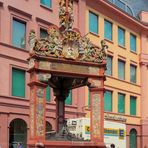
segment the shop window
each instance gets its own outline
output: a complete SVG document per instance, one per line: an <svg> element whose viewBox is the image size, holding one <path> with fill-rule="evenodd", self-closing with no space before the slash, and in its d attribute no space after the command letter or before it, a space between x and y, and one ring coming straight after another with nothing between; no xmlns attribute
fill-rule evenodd
<svg viewBox="0 0 148 148"><path fill-rule="evenodd" d="M112 110L112 91L105 91L104 96L104 111L108 111L111 112Z"/></svg>
<svg viewBox="0 0 148 148"><path fill-rule="evenodd" d="M104 38L110 40L112 40L112 23L106 20L104 22Z"/></svg>
<svg viewBox="0 0 148 148"><path fill-rule="evenodd" d="M130 65L130 82L135 83L136 83L136 66L132 65Z"/></svg>
<svg viewBox="0 0 148 148"><path fill-rule="evenodd" d="M53 7L52 6L52 1L50 0L40 0L40 3L45 6L49 8Z"/></svg>
<svg viewBox="0 0 148 148"><path fill-rule="evenodd" d="M51 88L48 86L46 88L46 101L49 102L51 98L50 95Z"/></svg>
<svg viewBox="0 0 148 148"><path fill-rule="evenodd" d="M125 95L120 93L118 93L118 113L125 113Z"/></svg>
<svg viewBox="0 0 148 148"><path fill-rule="evenodd" d="M12 68L12 96L23 97L24 99L25 95L25 72L26 71L22 70L16 68Z"/></svg>
<svg viewBox="0 0 148 148"><path fill-rule="evenodd" d="M118 45L119 45L123 47L125 46L125 30L119 27L118 28Z"/></svg>
<svg viewBox="0 0 148 148"><path fill-rule="evenodd" d="M111 77L112 73L112 58L113 57L109 56L107 58L107 70L105 72L106 75L110 75Z"/></svg>
<svg viewBox="0 0 148 148"><path fill-rule="evenodd" d="M70 89L69 96L66 98L65 103L65 104L70 105L72 105L72 91Z"/></svg>
<svg viewBox="0 0 148 148"><path fill-rule="evenodd" d="M26 23L16 19L13 19L12 32L12 44L13 46L21 48L25 48L25 43L26 45L25 41L26 43L25 39L26 41Z"/></svg>
<svg viewBox="0 0 148 148"><path fill-rule="evenodd" d="M40 31L40 38L44 38L48 37L48 35L47 30L41 28Z"/></svg>
<svg viewBox="0 0 148 148"><path fill-rule="evenodd" d="M130 34L130 50L134 52L136 52L136 36L132 34Z"/></svg>
<svg viewBox="0 0 148 148"><path fill-rule="evenodd" d="M27 148L27 125L25 121L21 119L13 119L15 120L11 121L9 128L9 148L17 148L18 143L22 145L23 148Z"/></svg>
<svg viewBox="0 0 148 148"><path fill-rule="evenodd" d="M89 12L89 32L91 32L97 34L98 34L98 16L95 14L91 12Z"/></svg>
<svg viewBox="0 0 148 148"><path fill-rule="evenodd" d="M120 60L118 60L118 78L122 80L125 80L125 62Z"/></svg>
<svg viewBox="0 0 148 148"><path fill-rule="evenodd" d="M136 97L132 96L130 96L130 115L136 115Z"/></svg>

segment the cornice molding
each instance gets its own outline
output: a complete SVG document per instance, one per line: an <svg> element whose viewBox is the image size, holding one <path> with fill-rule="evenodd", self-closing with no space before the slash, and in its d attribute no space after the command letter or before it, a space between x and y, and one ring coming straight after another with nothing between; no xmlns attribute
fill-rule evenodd
<svg viewBox="0 0 148 148"><path fill-rule="evenodd" d="M22 10L16 8L12 6L8 5L8 9L11 11L15 12L19 14L21 14L25 16L30 19L32 18L32 14L30 14Z"/></svg>

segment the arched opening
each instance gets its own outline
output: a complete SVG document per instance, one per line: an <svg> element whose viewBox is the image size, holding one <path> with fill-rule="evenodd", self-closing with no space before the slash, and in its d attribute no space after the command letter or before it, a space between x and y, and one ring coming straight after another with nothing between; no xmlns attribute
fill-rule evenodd
<svg viewBox="0 0 148 148"><path fill-rule="evenodd" d="M46 140L50 139L52 134L56 133L52 130L52 125L47 121L46 122Z"/></svg>
<svg viewBox="0 0 148 148"><path fill-rule="evenodd" d="M52 126L47 120L46 122L46 132L48 132L52 131Z"/></svg>
<svg viewBox="0 0 148 148"><path fill-rule="evenodd" d="M130 134L130 148L137 148L137 133L136 129L131 129Z"/></svg>
<svg viewBox="0 0 148 148"><path fill-rule="evenodd" d="M21 119L15 119L13 120L12 120L9 127L10 127L9 130L9 148L17 148L17 144L20 143L21 143L23 148L27 148L27 125L25 121Z"/></svg>

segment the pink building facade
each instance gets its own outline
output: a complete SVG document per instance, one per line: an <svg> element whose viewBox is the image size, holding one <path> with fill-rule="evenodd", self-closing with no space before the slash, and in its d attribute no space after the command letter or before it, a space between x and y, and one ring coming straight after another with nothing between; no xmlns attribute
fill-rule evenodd
<svg viewBox="0 0 148 148"><path fill-rule="evenodd" d="M29 57L28 52L29 47L28 42L29 30L34 29L39 39L41 30L47 30L50 25L54 24L58 26L59 25L58 12L58 0L53 0L50 7L43 5L40 0L33 1L25 0L17 0L13 1L7 0L0 0L0 72L1 70L0 77L0 146L3 148L8 148L13 143L14 146L16 141L16 143L21 141L25 147L29 137L29 101L30 91L27 85L29 82L29 75L27 72L28 67L28 63L26 59ZM132 17L125 14L120 10L112 6L106 2L99 0L94 0L94 4L89 2L91 0L74 0L74 27L79 29L82 35L87 34L85 27L86 17L86 11L87 7L98 10L97 7L102 2L102 9L99 10L101 13L111 18L116 20L125 25L134 31L138 32L141 37L141 52L140 56L141 70L141 127L136 127L138 132L138 148L144 148L148 147L148 112L147 108L148 102L148 92L147 94L148 86L148 69L147 71L148 63L148 13L143 11L141 13L139 16L141 21L137 21ZM87 108L86 103L86 99L85 88L80 88L72 91L72 103L66 106L66 118L73 118L84 117L86 114L85 108ZM25 37L23 40L24 42L22 48L14 46L15 40L13 43L13 25L14 21L25 24ZM23 97L19 96L15 96L15 92L13 92L13 87L15 87L15 78L13 79L14 70L19 70L25 72L24 76L25 80L24 82L25 86L24 90L25 90ZM46 117L48 126L47 128L54 130L55 128L55 104L53 92L51 90L50 97L50 101L48 102L46 107L47 113ZM114 14L115 13L119 16L118 21ZM127 129L128 134L130 130L130 124ZM129 139L127 139L127 148L129 144ZM19 127L20 123L25 128ZM17 132L17 136L13 135ZM23 142L22 139L26 139ZM110 11L105 11L108 9Z"/></svg>
<svg viewBox="0 0 148 148"><path fill-rule="evenodd" d="M23 1L18 0L16 1L2 0L0 3L0 17L1 21L0 28L0 67L1 71L0 82L0 147L5 148L11 147L11 145L16 145L17 142L22 142L25 148L29 137L29 100L30 92L28 84L30 79L27 72L28 66L27 58L29 57L29 53L28 36L31 29L35 29L38 39L40 36L40 29L47 30L51 24L59 25L58 12L58 0L52 0L52 5L50 8L41 3L40 0L34 1L23 0ZM84 88L72 90L72 97L73 99L71 104L66 106L66 118L75 118L84 116L85 114L84 110L85 106L85 99L77 99L80 98L85 98L85 94L80 92L84 92ZM13 74L14 70L22 71L24 72L25 82L24 81L25 87L25 95L21 96L13 94L12 90L13 84L15 85L15 81L13 82ZM17 45L13 41L13 33L14 21L25 24L25 32L24 47L16 47ZM47 113L46 117L49 128L55 129L55 118L56 120L55 111L55 104L53 92L51 90L50 97L50 102L48 102L46 107ZM74 4L75 18L75 22L74 24L75 28L79 28L83 35L85 31L83 25L81 22L81 17L85 11L80 10L84 2L82 1L79 2L75 1ZM22 126L18 127L18 124L21 124L26 128L21 130ZM15 132L18 135L14 136ZM16 128L12 128L12 126ZM17 130L17 128L21 128Z"/></svg>

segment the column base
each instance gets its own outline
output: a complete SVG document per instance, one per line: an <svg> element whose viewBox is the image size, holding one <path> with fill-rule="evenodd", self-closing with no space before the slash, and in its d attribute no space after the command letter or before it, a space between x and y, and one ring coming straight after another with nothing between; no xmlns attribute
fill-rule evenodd
<svg viewBox="0 0 148 148"><path fill-rule="evenodd" d="M85 148L83 147L88 148L106 148L105 144L102 142L95 143L93 142L85 142L81 141L83 142L79 141L80 142L74 141L65 141L67 142L63 141L57 141L59 142L55 141L49 141L51 142L45 141L44 143L44 147L42 148ZM39 148L34 146L36 145L32 143L31 143L27 145L29 146L27 147L32 148Z"/></svg>

